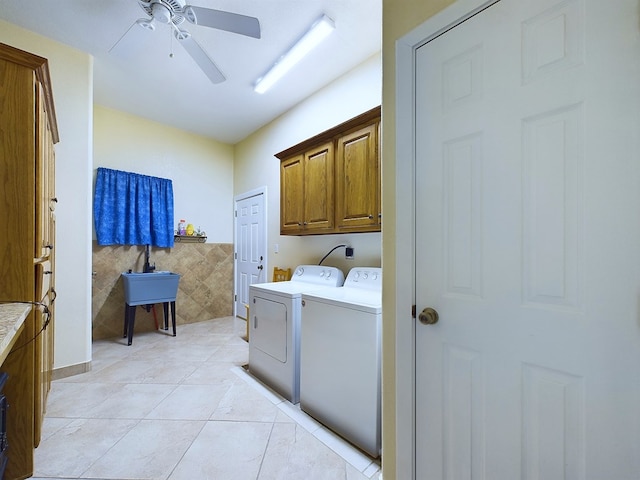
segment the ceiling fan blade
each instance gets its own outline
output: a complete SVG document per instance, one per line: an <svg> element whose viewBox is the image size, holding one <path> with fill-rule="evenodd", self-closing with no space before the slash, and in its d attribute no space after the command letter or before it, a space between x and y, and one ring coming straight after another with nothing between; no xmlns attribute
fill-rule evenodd
<svg viewBox="0 0 640 480"><path fill-rule="evenodd" d="M193 39L191 35L185 35L181 36L176 36L187 52L206 75L210 80L214 84L220 83L226 80L224 75L198 43Z"/></svg>
<svg viewBox="0 0 640 480"><path fill-rule="evenodd" d="M259 20L257 18L229 12L188 5L184 7L185 16L187 20L194 24L223 30L255 38L260 38L261 36Z"/></svg>
<svg viewBox="0 0 640 480"><path fill-rule="evenodd" d="M109 50L108 53L116 55L123 58L132 58L140 52L143 47L148 36L149 36L154 32L155 28L152 19L147 19L141 18L134 22L124 33Z"/></svg>

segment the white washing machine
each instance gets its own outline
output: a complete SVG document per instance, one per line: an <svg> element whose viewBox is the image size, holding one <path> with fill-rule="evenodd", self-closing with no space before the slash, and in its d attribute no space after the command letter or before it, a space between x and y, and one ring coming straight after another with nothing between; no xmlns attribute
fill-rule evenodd
<svg viewBox="0 0 640 480"><path fill-rule="evenodd" d="M322 289L342 287L344 280L344 274L339 268L314 265L302 265L295 269L290 281L265 283L251 285L249 289L250 312L249 351L249 372L294 404L299 403L300 353L300 314L302 293Z"/></svg>
<svg viewBox="0 0 640 480"><path fill-rule="evenodd" d="M381 331L382 309L382 268L359 267L351 269L342 288L303 293L302 298L300 396L300 408L372 456L379 457L381 448Z"/></svg>

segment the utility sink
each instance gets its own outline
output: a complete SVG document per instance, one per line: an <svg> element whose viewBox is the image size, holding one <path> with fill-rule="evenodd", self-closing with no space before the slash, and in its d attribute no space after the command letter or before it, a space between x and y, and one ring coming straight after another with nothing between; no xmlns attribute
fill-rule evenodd
<svg viewBox="0 0 640 480"><path fill-rule="evenodd" d="M123 283L124 281L125 303L131 306L170 302L174 302L176 298L180 274L164 271L156 271L148 273L122 273Z"/></svg>

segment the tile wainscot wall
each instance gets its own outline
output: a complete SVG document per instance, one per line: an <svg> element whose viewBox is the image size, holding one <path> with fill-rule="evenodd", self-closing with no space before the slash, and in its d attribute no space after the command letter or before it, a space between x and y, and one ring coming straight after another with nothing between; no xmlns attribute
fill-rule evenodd
<svg viewBox="0 0 640 480"><path fill-rule="evenodd" d="M156 269L162 271L170 271L181 275L176 302L176 320L178 325L198 322L233 315L233 244L195 243L182 243L176 242L174 248L150 248L150 263L156 265ZM122 337L124 317L124 292L121 273L130 270L141 273L145 260L145 246L99 246L94 240L93 245L92 311L93 339ZM136 312L135 332L155 330L153 314L140 306ZM162 305L158 304L155 308L158 321L161 325L163 321Z"/></svg>

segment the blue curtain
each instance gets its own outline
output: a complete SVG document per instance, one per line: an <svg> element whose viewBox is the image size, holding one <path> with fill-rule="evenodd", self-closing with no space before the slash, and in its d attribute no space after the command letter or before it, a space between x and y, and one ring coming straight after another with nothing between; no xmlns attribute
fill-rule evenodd
<svg viewBox="0 0 640 480"><path fill-rule="evenodd" d="M174 247L173 189L171 180L98 167L94 198L94 220L98 245L150 245L160 247Z"/></svg>

